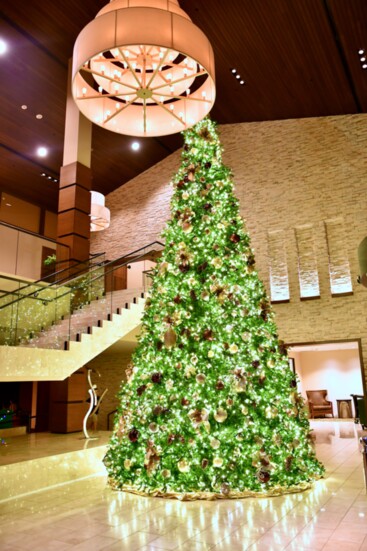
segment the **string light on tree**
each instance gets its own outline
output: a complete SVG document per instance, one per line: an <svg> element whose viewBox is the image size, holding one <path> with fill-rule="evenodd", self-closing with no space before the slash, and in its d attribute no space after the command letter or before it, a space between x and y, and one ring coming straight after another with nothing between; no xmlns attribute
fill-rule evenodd
<svg viewBox="0 0 367 551"><path fill-rule="evenodd" d="M303 401L297 390L295 376L289 367L285 348L279 340L269 301L255 268L255 261L234 194L230 170L222 164L220 143L214 122L205 119L186 132L181 165L173 181L174 191L171 202L171 217L163 234L167 245L155 269L151 291L146 303L139 343L120 393L120 402L114 431L105 460L111 485L115 488L140 494L187 499L235 498L256 495L274 495L303 490L323 474L323 468L314 455L308 420Z"/></svg>

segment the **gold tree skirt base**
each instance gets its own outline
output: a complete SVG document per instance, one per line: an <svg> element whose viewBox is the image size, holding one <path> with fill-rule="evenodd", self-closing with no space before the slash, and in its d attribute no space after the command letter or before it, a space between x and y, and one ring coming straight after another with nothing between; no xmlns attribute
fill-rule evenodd
<svg viewBox="0 0 367 551"><path fill-rule="evenodd" d="M263 492L247 491L240 492L238 491L231 491L226 495L220 493L199 491L195 492L180 493L178 492L165 492L161 490L143 491L138 490L132 486L127 485L119 486L114 480L110 479L107 481L113 490L122 491L145 497L157 497L169 499L175 499L183 501L207 500L212 501L222 499L231 499L254 498L274 497L292 493L297 493L302 492L310 488L313 482L306 482L286 488L279 486L275 486ZM317 477L316 480L322 477Z"/></svg>

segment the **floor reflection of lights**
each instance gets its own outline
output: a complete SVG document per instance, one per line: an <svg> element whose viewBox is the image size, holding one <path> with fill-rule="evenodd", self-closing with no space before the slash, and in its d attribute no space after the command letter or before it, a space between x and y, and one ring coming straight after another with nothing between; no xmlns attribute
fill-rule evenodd
<svg viewBox="0 0 367 551"><path fill-rule="evenodd" d="M312 422L316 437L316 449L327 470L326 478L316 483L312 489L303 493L268 499L247 499L235 501L203 502L180 502L141 497L110 491L102 476L85 479L0 504L0 551L50 550L109 551L149 551L170 550L193 551L235 551L249 549L256 551L288 550L367 551L367 501L363 476L362 457L358 442L358 427L351 422L321 420Z"/></svg>

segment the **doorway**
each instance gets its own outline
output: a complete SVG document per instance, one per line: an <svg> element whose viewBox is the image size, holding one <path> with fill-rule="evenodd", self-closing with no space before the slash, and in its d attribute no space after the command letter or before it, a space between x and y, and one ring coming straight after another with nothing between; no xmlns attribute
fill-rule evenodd
<svg viewBox="0 0 367 551"><path fill-rule="evenodd" d="M351 341L346 341L291 344L288 347L289 358L298 377L298 390L307 402L307 391L327 390L327 395L326 399L332 402L333 415L335 419L354 419L359 417L356 407L357 397L365 397L365 381L360 340ZM331 414L327 414L325 417L331 418Z"/></svg>

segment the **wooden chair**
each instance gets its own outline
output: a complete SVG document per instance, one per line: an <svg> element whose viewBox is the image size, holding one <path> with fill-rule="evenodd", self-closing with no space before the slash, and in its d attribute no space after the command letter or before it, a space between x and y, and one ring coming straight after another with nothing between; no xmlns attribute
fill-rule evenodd
<svg viewBox="0 0 367 551"><path fill-rule="evenodd" d="M332 417L334 417L333 410L333 406L332 402L326 399L327 394L327 390L311 390L306 392L308 403L310 415L309 417L313 419L317 417L324 417L328 414L331 414Z"/></svg>

